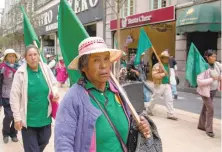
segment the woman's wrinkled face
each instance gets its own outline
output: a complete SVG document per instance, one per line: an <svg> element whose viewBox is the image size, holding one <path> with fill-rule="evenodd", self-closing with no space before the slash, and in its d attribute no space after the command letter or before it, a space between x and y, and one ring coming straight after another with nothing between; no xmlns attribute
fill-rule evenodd
<svg viewBox="0 0 222 152"><path fill-rule="evenodd" d="M214 54L208 57L207 58L208 63L210 64L214 64L214 63L216 60L216 54L214 52Z"/></svg>
<svg viewBox="0 0 222 152"><path fill-rule="evenodd" d="M110 53L108 52L102 52L104 53L99 53L91 54L88 59L88 65L82 69L83 73L84 71L86 76L91 82L99 83L103 83L107 82L110 76L110 70L111 66L110 57Z"/></svg>
<svg viewBox="0 0 222 152"><path fill-rule="evenodd" d="M37 68L40 60L40 56L39 55L38 50L34 49L36 48L33 48L29 49L25 57L26 61L29 66L29 67L34 69Z"/></svg>
<svg viewBox="0 0 222 152"><path fill-rule="evenodd" d="M16 60L16 55L14 53L11 53L7 54L7 55L5 60L11 64L14 64Z"/></svg>

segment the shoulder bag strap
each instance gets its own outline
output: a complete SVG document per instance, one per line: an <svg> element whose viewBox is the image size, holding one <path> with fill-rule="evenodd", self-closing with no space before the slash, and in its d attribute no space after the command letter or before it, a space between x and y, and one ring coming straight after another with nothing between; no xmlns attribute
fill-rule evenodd
<svg viewBox="0 0 222 152"><path fill-rule="evenodd" d="M82 82L77 83L79 84L86 90L90 97L92 97L92 98L96 103L99 107L104 115L108 121L110 125L114 131L121 145L123 152L127 152L127 148L120 134L115 126L114 126L107 113L106 110L103 109L103 108L96 98L92 95L90 91L85 88Z"/></svg>
<svg viewBox="0 0 222 152"><path fill-rule="evenodd" d="M121 145L123 152L127 152L127 149L125 144L120 134L117 129L112 122L109 117L106 111L106 109L105 111L101 105L97 100L90 92L91 91L85 90L88 92L89 96L91 96L93 100L94 100L101 110L105 116L108 121L110 125L114 131Z"/></svg>

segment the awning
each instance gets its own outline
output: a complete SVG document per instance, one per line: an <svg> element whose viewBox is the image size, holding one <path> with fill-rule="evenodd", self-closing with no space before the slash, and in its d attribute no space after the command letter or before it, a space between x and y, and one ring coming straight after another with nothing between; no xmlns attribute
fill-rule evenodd
<svg viewBox="0 0 222 152"><path fill-rule="evenodd" d="M191 7L181 9L177 10L177 16L176 29L178 34L180 34L188 32L204 32L208 31L217 32L221 31L221 11L220 9L221 3L220 1L216 1L218 2L199 4L200 5L195 5Z"/></svg>

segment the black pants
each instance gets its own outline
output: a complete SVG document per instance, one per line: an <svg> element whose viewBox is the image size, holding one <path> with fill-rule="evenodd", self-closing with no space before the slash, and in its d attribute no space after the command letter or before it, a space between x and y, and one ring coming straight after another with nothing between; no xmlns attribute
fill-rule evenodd
<svg viewBox="0 0 222 152"><path fill-rule="evenodd" d="M9 99L7 98L2 98L2 102L4 109L4 114L5 116L3 120L3 126L2 133L4 137L8 137L8 136L12 137L16 137L17 136L17 132L15 128L14 127L14 120L12 111L9 103Z"/></svg>
<svg viewBox="0 0 222 152"><path fill-rule="evenodd" d="M43 152L43 151L49 142L49 140L51 136L51 124L46 126L40 127L31 127L23 128L22 131L22 135L24 150L26 152Z"/></svg>

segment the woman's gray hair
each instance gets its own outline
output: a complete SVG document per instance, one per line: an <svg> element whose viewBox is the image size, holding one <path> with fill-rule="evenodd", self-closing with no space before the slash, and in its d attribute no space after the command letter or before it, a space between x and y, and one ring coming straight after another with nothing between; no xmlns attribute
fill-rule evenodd
<svg viewBox="0 0 222 152"><path fill-rule="evenodd" d="M25 49L24 57L26 57L27 54L30 49L35 49L38 53L39 54L38 48L34 45L28 45Z"/></svg>
<svg viewBox="0 0 222 152"><path fill-rule="evenodd" d="M80 57L78 63L78 68L82 75L83 76L85 76L85 74L82 70L83 68L88 66L89 55L84 55Z"/></svg>

